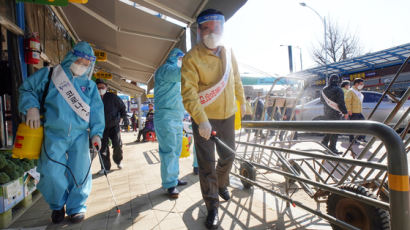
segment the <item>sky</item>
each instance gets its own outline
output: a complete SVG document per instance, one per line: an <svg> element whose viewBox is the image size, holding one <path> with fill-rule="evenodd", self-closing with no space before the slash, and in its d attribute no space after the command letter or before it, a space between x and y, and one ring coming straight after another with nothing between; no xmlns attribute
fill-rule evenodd
<svg viewBox="0 0 410 230"><path fill-rule="evenodd" d="M224 34L225 44L232 48L237 59L240 64L241 72L259 71L274 74L284 75L289 73L288 51L286 46L280 45L293 45L293 55L294 71L300 71L300 49L302 53L303 70L316 66L311 56L312 48L324 39L323 21L309 8L300 6L299 2L304 2L328 20L330 19L338 24L340 29L356 35L359 39L363 53L374 52L410 42L410 23L409 16L410 0L308 0L304 1L292 0L250 0L231 18L225 23Z"/></svg>

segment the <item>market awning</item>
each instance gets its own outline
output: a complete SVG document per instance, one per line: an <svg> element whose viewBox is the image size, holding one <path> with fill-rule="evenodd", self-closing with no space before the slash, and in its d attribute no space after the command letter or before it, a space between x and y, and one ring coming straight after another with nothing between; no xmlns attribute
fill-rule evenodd
<svg viewBox="0 0 410 230"><path fill-rule="evenodd" d="M410 55L410 43L405 44L383 50L372 53L370 53L357 57L329 64L326 66L324 65L308 69L290 74L289 76L293 76L302 77L308 79L323 79L327 76L330 76L331 74L344 75L350 74L383 68L396 65L401 65Z"/></svg>
<svg viewBox="0 0 410 230"><path fill-rule="evenodd" d="M107 52L108 62L98 62L98 67L121 78L149 85L154 72L165 60L170 50L176 46L180 47L184 42L185 31L184 24L189 27L194 23L197 15L205 8L215 7L226 14L226 18L230 18L247 0L226 0L222 1L214 0L134 0L89 0L87 4L71 4L64 8L54 7L56 14L63 18L64 23L71 31L72 35L78 39L90 42L97 48ZM167 17L175 19L182 23L182 26L163 19ZM149 10L144 12L141 7Z"/></svg>
<svg viewBox="0 0 410 230"><path fill-rule="evenodd" d="M241 76L241 80L243 85L269 85L269 86L273 84L275 81L276 85L289 85L295 83L293 82L296 82L291 79L281 78L283 79L277 80L278 79L277 77L267 76L253 77L255 76Z"/></svg>

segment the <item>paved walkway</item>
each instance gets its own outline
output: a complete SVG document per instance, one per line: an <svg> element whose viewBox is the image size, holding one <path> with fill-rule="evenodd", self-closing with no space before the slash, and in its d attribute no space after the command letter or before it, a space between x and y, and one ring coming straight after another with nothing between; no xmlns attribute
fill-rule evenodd
<svg viewBox="0 0 410 230"><path fill-rule="evenodd" d="M198 177L192 173L192 157L180 160L180 174L182 179L186 180L189 184L180 188L181 192L180 198L175 200L169 199L165 192L161 187L159 156L157 143L146 143L138 144L133 142L136 138L135 133L123 133L124 151L124 168L118 171L114 165L114 171L108 175L115 195L120 205L121 214L117 215L105 177L94 175L100 168L97 157L92 165L93 181L93 188L87 203L88 207L85 221L74 225L65 220L62 224L56 225L51 224L50 216L51 212L42 198L9 228L22 228L39 229L84 229L88 230L101 229L204 229L203 224L206 217L206 210L200 191ZM317 217L298 208L286 208L286 203L270 194L259 189L243 190L241 182L237 178L231 177L231 185L229 189L232 193L232 199L228 202L222 202L219 214L221 221L220 229L330 229L329 225ZM311 202L313 209L317 206L310 198L306 198L307 202ZM296 194L303 199L304 193Z"/></svg>

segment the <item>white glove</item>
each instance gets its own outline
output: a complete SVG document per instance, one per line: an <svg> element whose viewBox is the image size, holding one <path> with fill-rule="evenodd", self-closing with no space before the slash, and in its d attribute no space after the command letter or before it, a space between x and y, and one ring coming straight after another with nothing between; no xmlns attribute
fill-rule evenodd
<svg viewBox="0 0 410 230"><path fill-rule="evenodd" d="M241 109L240 113L241 111L241 117L245 117L244 116L246 112L246 104L241 104L240 109Z"/></svg>
<svg viewBox="0 0 410 230"><path fill-rule="evenodd" d="M99 150L97 151L101 150L101 138L97 135L96 135L92 137L91 142L92 140L92 145L94 150Z"/></svg>
<svg viewBox="0 0 410 230"><path fill-rule="evenodd" d="M39 109L34 107L29 109L28 108L26 115L26 125L33 129L36 129L40 127L40 116Z"/></svg>
<svg viewBox="0 0 410 230"><path fill-rule="evenodd" d="M212 127L209 121L207 119L207 121L200 123L198 128L199 132L200 135L207 140L209 140L211 134L212 128Z"/></svg>

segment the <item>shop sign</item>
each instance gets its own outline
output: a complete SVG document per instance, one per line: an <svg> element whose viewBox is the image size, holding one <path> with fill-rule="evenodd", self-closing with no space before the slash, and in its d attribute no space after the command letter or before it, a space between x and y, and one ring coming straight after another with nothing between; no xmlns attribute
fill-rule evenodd
<svg viewBox="0 0 410 230"><path fill-rule="evenodd" d="M107 53L104 51L96 49L94 49L94 53L96 57L96 60L100 62L106 62L107 60Z"/></svg>
<svg viewBox="0 0 410 230"><path fill-rule="evenodd" d="M149 98L154 98L154 94L147 94L146 97Z"/></svg>
<svg viewBox="0 0 410 230"><path fill-rule="evenodd" d="M94 75L96 79L98 79L111 80L112 78L112 74L107 72L101 71L97 71L99 72L95 73L95 75Z"/></svg>
<svg viewBox="0 0 410 230"><path fill-rule="evenodd" d="M324 79L320 79L322 80L316 80L314 83L314 85L320 86L321 85L325 85L326 84L326 80Z"/></svg>
<svg viewBox="0 0 410 230"><path fill-rule="evenodd" d="M365 78L365 74L363 71L362 73L358 73L352 74L349 75L350 81L352 81L357 78L363 79Z"/></svg>
<svg viewBox="0 0 410 230"><path fill-rule="evenodd" d="M74 3L85 4L89 1L87 0L69 0L69 2Z"/></svg>

